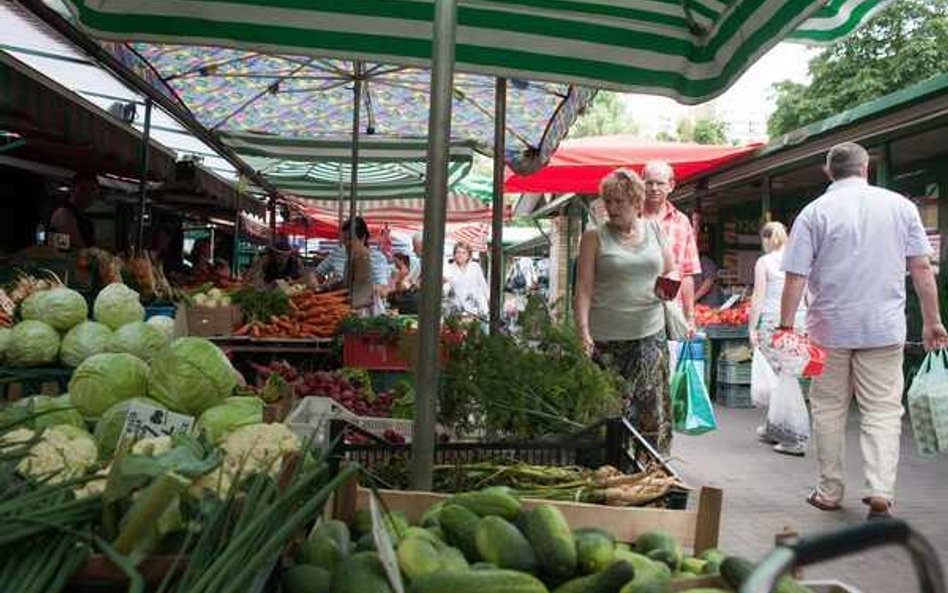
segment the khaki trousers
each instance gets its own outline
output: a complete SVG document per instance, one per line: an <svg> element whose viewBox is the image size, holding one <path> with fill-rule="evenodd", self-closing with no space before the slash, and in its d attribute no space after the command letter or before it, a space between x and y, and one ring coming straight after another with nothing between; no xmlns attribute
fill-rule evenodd
<svg viewBox="0 0 948 593"><path fill-rule="evenodd" d="M820 468L819 493L826 501L838 502L843 499L845 488L846 421L851 401L854 394L861 412L861 431L860 442L864 463L864 496L875 496L893 500L900 450L903 379L903 345L859 350L826 349L827 357L823 373L812 382L810 396L813 430Z"/></svg>

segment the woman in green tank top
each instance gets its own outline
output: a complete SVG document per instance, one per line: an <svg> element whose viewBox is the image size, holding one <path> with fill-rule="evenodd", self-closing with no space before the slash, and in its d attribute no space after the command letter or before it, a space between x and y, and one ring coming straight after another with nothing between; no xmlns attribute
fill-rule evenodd
<svg viewBox="0 0 948 593"><path fill-rule="evenodd" d="M668 348L666 344L664 306L654 290L658 277L673 271L674 258L659 225L641 217L645 194L643 182L635 172L617 170L604 178L600 185L600 193L610 220L597 229L586 232L581 239L577 269L576 320L578 333L586 349L599 363L616 371L623 377L624 414L661 454L670 453L672 431L672 412L669 387Z"/></svg>

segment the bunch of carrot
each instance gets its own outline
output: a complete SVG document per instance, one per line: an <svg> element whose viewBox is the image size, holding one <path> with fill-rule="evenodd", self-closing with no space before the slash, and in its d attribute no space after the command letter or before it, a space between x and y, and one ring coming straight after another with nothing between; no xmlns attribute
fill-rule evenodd
<svg viewBox="0 0 948 593"><path fill-rule="evenodd" d="M290 313L282 315L270 317L269 322L253 321L239 328L234 335L246 335L259 338L305 339L333 337L336 333L339 324L350 312L347 290L325 292L305 291L290 298Z"/></svg>

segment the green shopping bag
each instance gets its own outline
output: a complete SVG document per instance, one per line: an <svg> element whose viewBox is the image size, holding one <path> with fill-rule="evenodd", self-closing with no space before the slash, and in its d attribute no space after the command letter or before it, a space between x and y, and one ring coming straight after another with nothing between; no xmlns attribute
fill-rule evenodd
<svg viewBox="0 0 948 593"><path fill-rule="evenodd" d="M910 418L918 452L924 457L931 457L948 451L948 353L944 349L927 354L909 389L907 396Z"/></svg>
<svg viewBox="0 0 948 593"><path fill-rule="evenodd" d="M717 425L713 409L703 378L690 354L691 346L691 341L687 341L683 347L679 359L672 377L670 389L673 407L673 426L675 431L691 435L699 435L716 429Z"/></svg>

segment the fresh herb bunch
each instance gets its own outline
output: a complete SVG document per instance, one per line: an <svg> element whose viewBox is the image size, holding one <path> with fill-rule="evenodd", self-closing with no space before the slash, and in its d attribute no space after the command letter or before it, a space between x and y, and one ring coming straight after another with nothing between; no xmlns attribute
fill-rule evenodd
<svg viewBox="0 0 948 593"><path fill-rule="evenodd" d="M368 333L377 334L385 338L395 339L404 332L408 328L410 323L408 318L384 315L371 317L361 317L354 315L350 315L341 322L339 326L339 332L342 334L364 334Z"/></svg>
<svg viewBox="0 0 948 593"><path fill-rule="evenodd" d="M272 316L279 316L289 313L290 309L289 297L282 290L257 290L246 286L232 295L232 302L239 306L243 312L248 322L257 322L269 323Z"/></svg>
<svg viewBox="0 0 948 593"><path fill-rule="evenodd" d="M439 399L439 420L462 433L485 431L489 434L519 438L535 438L543 435L567 432L619 411L620 401L617 393L618 377L598 366L589 359L571 327L556 322L548 316L534 318L531 329L531 345L525 345L512 336L501 334L488 335L475 328L470 329L465 340L450 351Z"/></svg>

